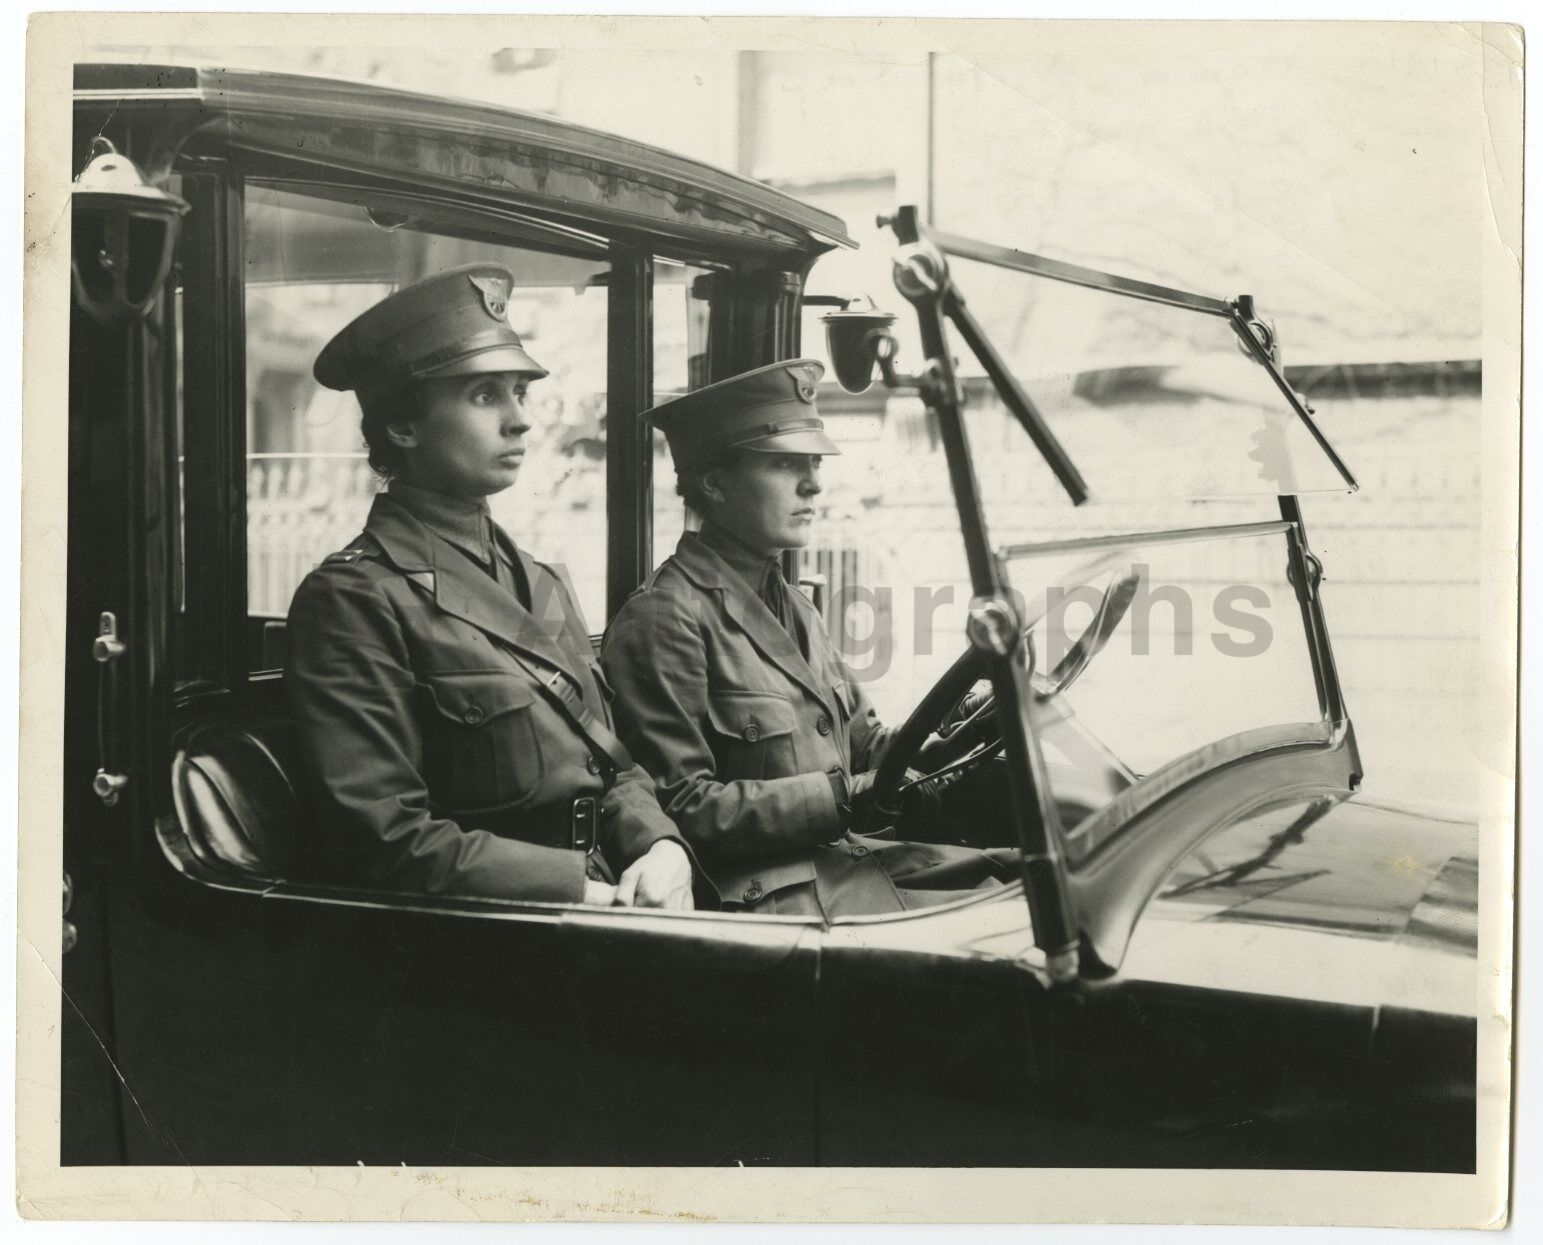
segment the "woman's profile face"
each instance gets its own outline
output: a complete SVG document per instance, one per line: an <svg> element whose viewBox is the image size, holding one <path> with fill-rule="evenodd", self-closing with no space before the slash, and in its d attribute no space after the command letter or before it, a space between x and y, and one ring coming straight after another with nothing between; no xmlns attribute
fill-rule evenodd
<svg viewBox="0 0 1543 1245"><path fill-rule="evenodd" d="M530 427L524 412L527 391L532 377L525 373L491 372L463 376L432 378L419 382L419 413L405 428L393 427L389 433L403 452L404 464L399 474L406 482L454 496L479 499L505 490L516 481L524 455L523 437Z"/></svg>
<svg viewBox="0 0 1543 1245"><path fill-rule="evenodd" d="M709 502L708 516L752 547L768 554L809 544L815 512L813 500L820 492L820 455L741 451L726 465L708 473L702 482Z"/></svg>

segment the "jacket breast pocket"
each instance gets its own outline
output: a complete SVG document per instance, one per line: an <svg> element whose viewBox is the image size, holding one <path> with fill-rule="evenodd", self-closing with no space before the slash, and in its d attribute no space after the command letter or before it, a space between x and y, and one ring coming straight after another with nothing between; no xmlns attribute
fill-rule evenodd
<svg viewBox="0 0 1543 1245"><path fill-rule="evenodd" d="M713 736L711 743L718 765L717 778L721 781L783 777L798 772L795 744L796 712L791 702L781 694L737 689L717 689L709 691L708 714Z"/></svg>
<svg viewBox="0 0 1543 1245"><path fill-rule="evenodd" d="M425 674L420 687L428 706L424 721L424 775L432 803L447 812L468 813L512 806L530 799L535 794L545 767L539 734L532 719L538 694L533 687L503 670Z"/></svg>

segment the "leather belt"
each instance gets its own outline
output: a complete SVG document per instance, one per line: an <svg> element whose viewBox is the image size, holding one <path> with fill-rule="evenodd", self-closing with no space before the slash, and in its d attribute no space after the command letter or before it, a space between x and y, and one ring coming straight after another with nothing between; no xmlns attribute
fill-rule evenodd
<svg viewBox="0 0 1543 1245"><path fill-rule="evenodd" d="M564 803L535 810L511 810L494 812L480 817L464 813L444 812L440 814L449 817L468 829L482 829L501 837L541 846L592 853L599 851L598 836L600 797L587 794Z"/></svg>

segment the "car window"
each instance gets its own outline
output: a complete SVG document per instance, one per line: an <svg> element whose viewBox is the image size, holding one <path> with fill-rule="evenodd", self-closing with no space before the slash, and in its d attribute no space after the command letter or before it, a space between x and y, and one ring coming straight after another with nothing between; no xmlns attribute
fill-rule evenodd
<svg viewBox="0 0 1543 1245"><path fill-rule="evenodd" d="M244 207L247 430L247 613L259 623L283 620L295 588L310 569L360 531L380 482L368 466L359 426L360 414L354 395L320 387L310 367L324 344L351 319L396 289L453 266L480 261L501 262L516 275L507 316L534 356L552 374L532 385L527 460L515 487L490 499L494 518L539 559L564 564L592 627L604 621L606 584L605 413L607 374L607 261L503 244L424 220L249 182ZM281 665L270 627L256 631L250 656L252 670Z"/></svg>

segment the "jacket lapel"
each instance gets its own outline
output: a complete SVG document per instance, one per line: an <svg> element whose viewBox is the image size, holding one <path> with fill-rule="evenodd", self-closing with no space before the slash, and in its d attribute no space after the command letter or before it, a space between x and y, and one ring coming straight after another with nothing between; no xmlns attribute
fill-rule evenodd
<svg viewBox="0 0 1543 1245"><path fill-rule="evenodd" d="M518 650L567 672L583 688L587 682L576 673L572 656L559 641L567 621L561 593L548 584L543 592L542 573L524 554L517 552L532 589L534 612L525 610L513 596L384 493L376 497L366 527L395 566L409 579L431 595L439 609L466 622Z"/></svg>
<svg viewBox="0 0 1543 1245"><path fill-rule="evenodd" d="M822 682L803 656L791 635L737 573L693 532L682 535L675 554L677 563L690 579L700 587L716 594L726 616L772 664L801 686L835 719L830 687ZM811 638L811 648L818 642Z"/></svg>
<svg viewBox="0 0 1543 1245"><path fill-rule="evenodd" d="M564 570L537 562L515 544L502 529L495 526L495 538L517 562L531 591L532 605L528 616L536 632L532 642L547 641L562 654L561 665L587 693L591 680L579 676L593 666L593 655L584 621L577 608L576 594Z"/></svg>

